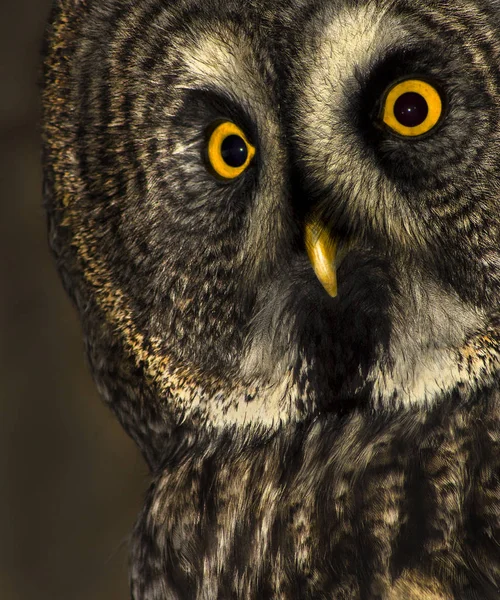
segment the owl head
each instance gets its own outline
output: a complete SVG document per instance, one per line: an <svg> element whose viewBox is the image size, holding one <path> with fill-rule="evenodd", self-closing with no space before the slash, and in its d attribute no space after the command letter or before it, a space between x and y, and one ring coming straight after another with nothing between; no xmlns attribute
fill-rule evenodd
<svg viewBox="0 0 500 600"><path fill-rule="evenodd" d="M199 434L228 428L264 432L327 413L342 415L354 410L390 411L431 405L455 389L487 384L498 365L498 313L500 266L500 41L497 5L489 1L321 0L253 1L57 0L46 40L43 100L45 191L51 244L64 282L80 313L91 367L101 392L155 468L177 432Z"/></svg>

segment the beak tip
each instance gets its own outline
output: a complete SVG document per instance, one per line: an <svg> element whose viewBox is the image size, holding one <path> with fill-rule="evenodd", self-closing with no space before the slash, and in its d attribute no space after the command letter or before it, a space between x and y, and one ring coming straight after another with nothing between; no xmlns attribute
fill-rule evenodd
<svg viewBox="0 0 500 600"><path fill-rule="evenodd" d="M328 295L333 298L337 297L337 287L336 283L334 284L323 284L323 286Z"/></svg>

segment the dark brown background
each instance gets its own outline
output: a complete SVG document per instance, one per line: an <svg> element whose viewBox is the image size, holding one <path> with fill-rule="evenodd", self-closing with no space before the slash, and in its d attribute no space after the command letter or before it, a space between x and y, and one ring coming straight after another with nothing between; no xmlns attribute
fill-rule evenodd
<svg viewBox="0 0 500 600"><path fill-rule="evenodd" d="M148 482L147 470L135 447L97 396L84 359L80 332L76 314L62 290L47 247L41 195L41 170L39 162L37 79L40 41L51 0L0 0L0 599L5 600L124 600L128 598L127 569L127 541Z"/></svg>

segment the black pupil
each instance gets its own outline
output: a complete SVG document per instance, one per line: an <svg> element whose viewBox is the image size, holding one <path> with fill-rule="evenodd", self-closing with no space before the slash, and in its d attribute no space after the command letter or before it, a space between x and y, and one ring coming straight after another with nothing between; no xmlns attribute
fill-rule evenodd
<svg viewBox="0 0 500 600"><path fill-rule="evenodd" d="M241 167L246 162L248 154L246 143L240 136L234 134L226 137L221 144L221 155L226 164L235 168Z"/></svg>
<svg viewBox="0 0 500 600"><path fill-rule="evenodd" d="M428 104L423 96L415 92L407 92L398 97L394 105L394 114L399 123L407 127L414 127L424 122L428 113Z"/></svg>

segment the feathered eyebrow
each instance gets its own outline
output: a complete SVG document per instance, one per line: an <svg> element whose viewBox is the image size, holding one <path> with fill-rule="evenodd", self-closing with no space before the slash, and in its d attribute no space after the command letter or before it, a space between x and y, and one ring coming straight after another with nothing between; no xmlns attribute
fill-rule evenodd
<svg viewBox="0 0 500 600"><path fill-rule="evenodd" d="M189 124L198 126L200 121L208 121L212 122L216 119L222 118L231 120L243 128L250 142L253 144L257 143L257 128L255 123L246 107L241 106L230 90L222 92L219 90L215 90L208 88L190 88L185 92L182 107L178 110L179 117L184 114L191 115ZM197 116L193 116L194 109Z"/></svg>
<svg viewBox="0 0 500 600"><path fill-rule="evenodd" d="M410 75L413 73L424 73L428 71L430 66L436 66L436 59L434 56L430 59L429 43L424 47L414 42L412 45L405 44L403 47L396 44L392 47L388 47L369 67L368 71L360 74L362 77L368 79L376 79L383 87L396 79ZM361 81L361 85L367 82Z"/></svg>
<svg viewBox="0 0 500 600"><path fill-rule="evenodd" d="M248 113L272 108L269 101L269 92L262 74L262 67L257 59L249 40L242 39L229 29L222 32L212 33L202 32L196 40L186 44L184 40L180 56L184 66L184 76L177 82L177 87L186 90L209 91L226 99L232 104L240 106Z"/></svg>

